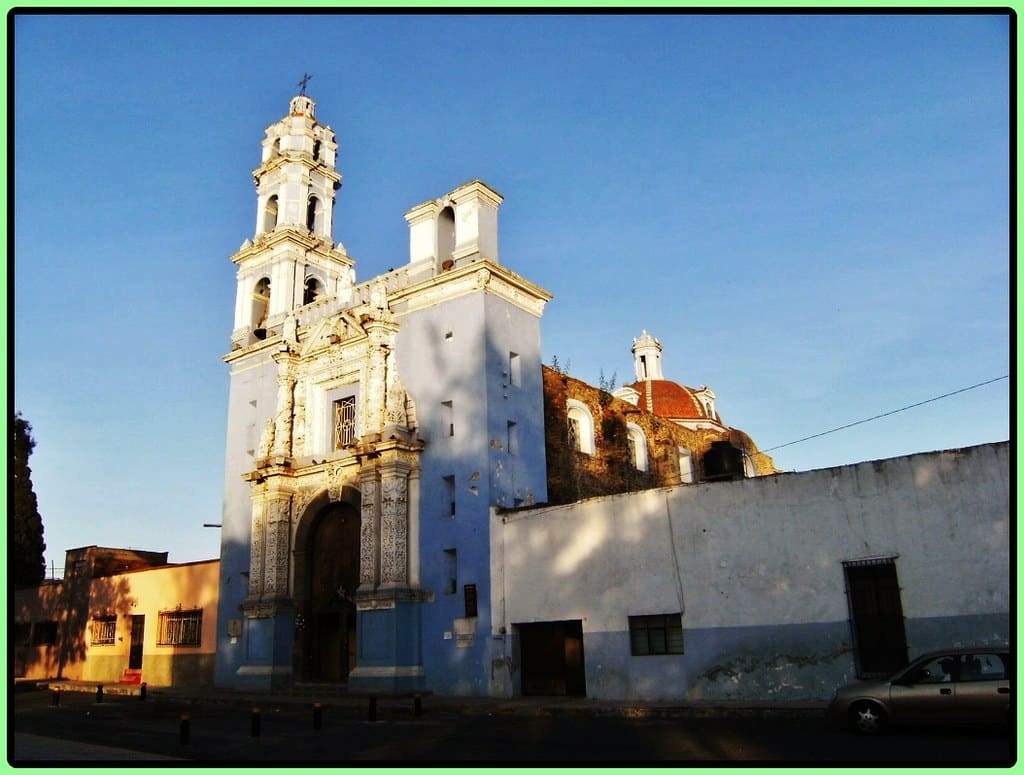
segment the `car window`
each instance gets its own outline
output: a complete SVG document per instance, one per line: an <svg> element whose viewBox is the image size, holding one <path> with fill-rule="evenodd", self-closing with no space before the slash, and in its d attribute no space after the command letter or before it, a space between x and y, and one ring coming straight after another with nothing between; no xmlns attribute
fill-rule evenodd
<svg viewBox="0 0 1024 775"><path fill-rule="evenodd" d="M949 656L942 656L924 663L908 673L909 682L915 684L928 684L952 682L955 669L955 657Z"/></svg>
<svg viewBox="0 0 1024 775"><path fill-rule="evenodd" d="M960 658L960 681L1006 680L1007 676L1006 666L1000 654L979 652L974 654L963 654Z"/></svg>

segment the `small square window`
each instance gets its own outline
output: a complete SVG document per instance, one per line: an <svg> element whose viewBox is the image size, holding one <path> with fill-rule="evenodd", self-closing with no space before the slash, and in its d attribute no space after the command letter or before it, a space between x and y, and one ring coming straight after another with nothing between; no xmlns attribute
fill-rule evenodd
<svg viewBox="0 0 1024 775"><path fill-rule="evenodd" d="M507 421L507 433L506 448L509 455L516 455L519 451L519 444L517 423L513 421Z"/></svg>
<svg viewBox="0 0 1024 775"><path fill-rule="evenodd" d="M444 578L444 594L449 595L454 595L457 590L457 550L453 548L443 550L444 556L445 577Z"/></svg>
<svg viewBox="0 0 1024 775"><path fill-rule="evenodd" d="M453 332L451 331L447 331L444 335L444 342L449 343L453 341Z"/></svg>
<svg viewBox="0 0 1024 775"><path fill-rule="evenodd" d="M157 645L199 646L201 642L202 624L202 609L162 612L159 618L159 629Z"/></svg>
<svg viewBox="0 0 1024 775"><path fill-rule="evenodd" d="M116 627L116 616L102 616L93 619L91 625L91 634L90 645L112 645L115 643Z"/></svg>
<svg viewBox="0 0 1024 775"><path fill-rule="evenodd" d="M509 384L517 387L521 385L521 375L520 356L514 352L509 352Z"/></svg>
<svg viewBox="0 0 1024 775"><path fill-rule="evenodd" d="M447 436L452 437L454 436L454 424L453 403L451 400L442 402L442 411L443 427Z"/></svg>
<svg viewBox="0 0 1024 775"><path fill-rule="evenodd" d="M670 614L638 616L628 616L630 633L631 655L638 656L674 654L683 654L683 637L680 613Z"/></svg>
<svg viewBox="0 0 1024 775"><path fill-rule="evenodd" d="M454 475L443 476L445 487L446 516L454 518L456 514L455 479Z"/></svg>

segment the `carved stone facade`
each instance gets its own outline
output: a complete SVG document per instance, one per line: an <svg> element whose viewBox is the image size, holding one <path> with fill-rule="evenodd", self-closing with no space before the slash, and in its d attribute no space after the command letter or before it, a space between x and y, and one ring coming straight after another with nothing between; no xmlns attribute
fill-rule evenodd
<svg viewBox="0 0 1024 775"><path fill-rule="evenodd" d="M409 555L417 549L409 546L408 476L419 467L421 445L408 421L415 412L397 371L394 347L398 326L389 308L385 285L376 284L369 302L358 306L332 325L297 329L294 342L279 341L271 358L276 366L277 404L261 438L256 468L246 476L252 483L251 552L246 610L249 616L267 616L297 596L293 555L307 550L296 543L300 522L315 518L310 505L339 502L346 488L359 492L360 530L360 599L369 605L381 589L389 593L410 587ZM318 397L324 412L330 412L328 395L347 379L359 393L359 436L339 449L324 428L313 425L315 413L308 410L309 396ZM317 461L318 448L328 460Z"/></svg>

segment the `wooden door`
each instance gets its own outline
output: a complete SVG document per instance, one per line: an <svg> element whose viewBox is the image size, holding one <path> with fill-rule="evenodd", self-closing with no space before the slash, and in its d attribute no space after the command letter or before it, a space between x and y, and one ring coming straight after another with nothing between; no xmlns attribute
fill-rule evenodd
<svg viewBox="0 0 1024 775"><path fill-rule="evenodd" d="M860 675L889 675L908 664L905 630L895 563L888 561L861 565L850 565L846 567L848 589L856 652Z"/></svg>
<svg viewBox="0 0 1024 775"><path fill-rule="evenodd" d="M131 625L130 647L128 668L132 670L138 670L142 669L143 655L145 615L133 615Z"/></svg>

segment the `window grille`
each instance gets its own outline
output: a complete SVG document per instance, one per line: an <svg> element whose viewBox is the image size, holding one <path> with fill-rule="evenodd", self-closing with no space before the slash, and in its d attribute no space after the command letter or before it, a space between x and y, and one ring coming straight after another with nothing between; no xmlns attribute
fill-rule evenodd
<svg viewBox="0 0 1024 775"><path fill-rule="evenodd" d="M334 403L335 410L334 417L334 435L335 443L334 448L338 450L354 443L356 436L356 409L355 396L349 396Z"/></svg>
<svg viewBox="0 0 1024 775"><path fill-rule="evenodd" d="M676 654L683 654L683 637L680 613L659 615L629 616L631 651L633 656Z"/></svg>
<svg viewBox="0 0 1024 775"><path fill-rule="evenodd" d="M579 420L573 417L568 417L568 442L571 449L578 450L582 450L580 438L581 438L580 427Z"/></svg>
<svg viewBox="0 0 1024 775"><path fill-rule="evenodd" d="M58 625L56 621L44 621L35 623L32 630L32 645L36 646L55 645L57 641L58 629Z"/></svg>
<svg viewBox="0 0 1024 775"><path fill-rule="evenodd" d="M92 622L91 645L111 645L115 643L116 627L116 616L94 618Z"/></svg>
<svg viewBox="0 0 1024 775"><path fill-rule="evenodd" d="M158 645L199 646L201 642L202 620L202 609L167 612L160 613Z"/></svg>

